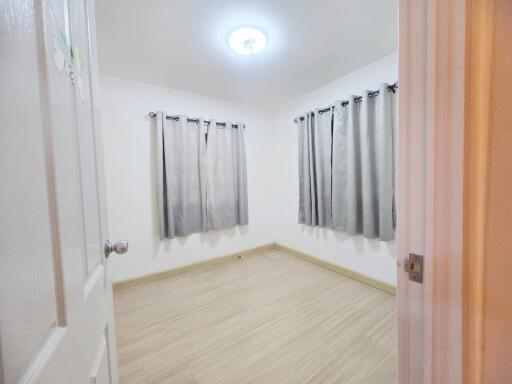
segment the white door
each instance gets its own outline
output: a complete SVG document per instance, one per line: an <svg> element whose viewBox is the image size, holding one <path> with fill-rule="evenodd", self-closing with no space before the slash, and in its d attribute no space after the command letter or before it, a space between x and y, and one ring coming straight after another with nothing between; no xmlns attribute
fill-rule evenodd
<svg viewBox="0 0 512 384"><path fill-rule="evenodd" d="M58 384L91 383L105 384L117 382L111 285L107 279L107 261L104 254L104 242L108 239L103 174L101 137L97 103L97 73L93 0L0 0L0 184L0 384L41 383Z"/></svg>

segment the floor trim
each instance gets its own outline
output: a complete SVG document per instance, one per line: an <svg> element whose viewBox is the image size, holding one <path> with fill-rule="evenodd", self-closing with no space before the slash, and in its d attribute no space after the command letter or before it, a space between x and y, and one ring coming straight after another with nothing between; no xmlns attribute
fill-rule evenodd
<svg viewBox="0 0 512 384"><path fill-rule="evenodd" d="M366 276L352 270L327 262L305 253L283 245L276 243L275 246L276 249L289 254L303 260L319 266L325 268L349 278L360 282L393 295L396 295L396 287L393 286L383 281Z"/></svg>
<svg viewBox="0 0 512 384"><path fill-rule="evenodd" d="M195 263L188 264L181 267L171 269L143 276L135 278L123 280L113 283L113 290L117 291L129 288L153 281L161 279L175 275L192 271L210 266L227 262L238 258L242 256L246 256L253 255L268 251L276 248L275 244L271 243L237 252L227 255Z"/></svg>
<svg viewBox="0 0 512 384"><path fill-rule="evenodd" d="M313 256L289 247L276 243L272 243L237 252L224 256L186 265L184 266L131 279L124 280L113 283L113 290L117 291L137 286L149 282L154 281L175 275L196 270L210 266L227 262L243 256L255 255L261 253L274 249L278 250L308 262L332 271L354 280L365 284L393 295L396 295L396 287L382 281L361 274L351 270L319 259Z"/></svg>

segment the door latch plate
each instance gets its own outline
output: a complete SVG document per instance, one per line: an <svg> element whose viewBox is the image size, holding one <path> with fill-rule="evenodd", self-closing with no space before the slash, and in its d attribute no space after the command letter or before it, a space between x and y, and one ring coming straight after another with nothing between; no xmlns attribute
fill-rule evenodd
<svg viewBox="0 0 512 384"><path fill-rule="evenodd" d="M409 258L405 260L404 270L409 273L409 280L419 283L423 283L424 263L423 256L421 255L410 253Z"/></svg>

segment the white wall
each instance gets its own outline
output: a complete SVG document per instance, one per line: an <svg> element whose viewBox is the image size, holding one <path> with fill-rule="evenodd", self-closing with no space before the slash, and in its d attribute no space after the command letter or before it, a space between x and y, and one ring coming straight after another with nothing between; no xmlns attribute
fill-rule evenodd
<svg viewBox="0 0 512 384"><path fill-rule="evenodd" d="M304 226L297 223L298 198L298 173L297 132L293 120L296 116L319 106L327 106L337 99L360 93L364 89L376 89L381 82L395 82L398 77L398 55L394 54L356 71L285 105L272 112L218 99L107 76L100 77L103 109L102 115L105 147L105 159L110 239L129 239L131 249L127 254L110 258L110 268L113 282L145 275L220 256L272 242L277 242L376 279L395 285L395 243L348 236L341 232ZM249 225L226 230L208 232L164 241L159 240L156 205L155 174L155 139L153 123L144 119L147 112L163 109L169 113L244 122L247 126L246 135L249 205Z"/></svg>
<svg viewBox="0 0 512 384"><path fill-rule="evenodd" d="M329 105L338 99L345 99L352 94L358 95L365 89L378 89L378 85L383 82L394 83L398 78L398 54L393 54L351 73L312 92L290 102L276 111L273 118L274 132L273 140L275 145L273 159L275 166L274 182L275 188L273 199L278 215L274 215L273 226L275 230L274 241L312 255L318 258L341 266L393 285L396 283L395 242L384 242L366 239L361 236L349 236L341 232L314 227L309 227L297 224L298 210L298 151L297 132L293 119L309 110Z"/></svg>
<svg viewBox="0 0 512 384"><path fill-rule="evenodd" d="M274 194L268 182L267 174L273 163L266 150L272 137L271 115L266 111L222 100L111 77L102 76L100 80L102 99L102 119L104 135L105 162L110 239L127 239L130 244L130 251L124 255L111 257L109 267L113 281L136 277L232 253L272 242L273 228L269 224L269 212ZM158 217L156 209L155 168L155 131L152 123L144 118L148 111L163 110L173 114L183 114L194 117L214 118L218 120L240 121L246 124L246 144L248 175L249 225L226 230L214 231L171 240L161 241L158 234Z"/></svg>

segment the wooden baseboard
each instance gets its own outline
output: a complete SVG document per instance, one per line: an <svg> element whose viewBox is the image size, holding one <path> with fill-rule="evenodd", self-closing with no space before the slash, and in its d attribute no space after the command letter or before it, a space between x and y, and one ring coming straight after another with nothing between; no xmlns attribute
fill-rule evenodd
<svg viewBox="0 0 512 384"><path fill-rule="evenodd" d="M283 245L276 243L274 245L276 249L306 261L340 274L344 276L381 290L390 294L396 295L396 287L382 281L368 277L359 273L328 262L324 261L305 253Z"/></svg>
<svg viewBox="0 0 512 384"><path fill-rule="evenodd" d="M120 281L113 284L113 289L117 291L129 288L175 275L196 270L210 266L227 262L236 259L241 256L247 256L254 255L275 249L301 259L305 261L319 266L340 274L344 276L391 294L396 295L396 288L389 284L376 279L371 278L356 272L328 262L319 259L313 256L286 246L276 243L264 245L216 258L196 263L189 264L184 266L140 277Z"/></svg>
<svg viewBox="0 0 512 384"><path fill-rule="evenodd" d="M215 258L196 263L189 264L184 266L131 279L124 280L113 283L113 290L117 291L129 288L160 279L179 274L192 271L210 266L227 262L238 258L241 256L248 256L257 254L271 250L275 248L275 244L272 243L237 252L235 253Z"/></svg>

